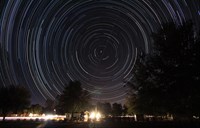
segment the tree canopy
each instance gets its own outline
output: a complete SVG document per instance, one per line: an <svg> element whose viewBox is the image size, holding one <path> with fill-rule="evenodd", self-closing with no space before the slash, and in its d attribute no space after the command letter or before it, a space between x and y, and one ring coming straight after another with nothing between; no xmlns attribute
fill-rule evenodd
<svg viewBox="0 0 200 128"><path fill-rule="evenodd" d="M44 112L44 113L51 114L55 113L56 112L55 107L56 105L55 100L47 99L45 103Z"/></svg>
<svg viewBox="0 0 200 128"><path fill-rule="evenodd" d="M18 113L18 112L23 110L23 109L28 107L30 103L30 97L31 97L29 92L28 90L21 86L11 86L7 87L1 87L0 90L0 109L2 114L5 120L5 117L9 112Z"/></svg>
<svg viewBox="0 0 200 128"><path fill-rule="evenodd" d="M43 112L43 107L39 104L32 104L28 109L29 114L30 113L37 114L42 114Z"/></svg>
<svg viewBox="0 0 200 128"><path fill-rule="evenodd" d="M98 110L107 117L108 116L112 113L112 107L110 103L106 102L104 103L98 102L97 105Z"/></svg>
<svg viewBox="0 0 200 128"><path fill-rule="evenodd" d="M192 23L188 21L181 25L177 25L173 23L164 24L162 29L157 32L152 34L154 41L153 52L147 55L141 54L135 65L133 73L134 76L131 82L131 85L134 91L130 96L128 101L129 111L130 112L146 114L166 114L168 113L176 115L184 115L189 116L196 115L200 115L200 93L199 95L200 89L200 60L200 38L197 32L194 31L194 27Z"/></svg>
<svg viewBox="0 0 200 128"><path fill-rule="evenodd" d="M121 104L117 103L113 103L112 106L112 115L115 116L121 116L123 112L123 108Z"/></svg>
<svg viewBox="0 0 200 128"><path fill-rule="evenodd" d="M58 98L57 112L60 113L71 113L84 111L88 107L90 99L90 93L86 90L85 90L81 87L81 83L78 81L70 81L66 86L64 89L63 94L61 94Z"/></svg>

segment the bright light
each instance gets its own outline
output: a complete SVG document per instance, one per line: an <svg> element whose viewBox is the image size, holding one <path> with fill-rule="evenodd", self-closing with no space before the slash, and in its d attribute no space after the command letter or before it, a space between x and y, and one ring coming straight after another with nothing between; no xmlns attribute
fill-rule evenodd
<svg viewBox="0 0 200 128"><path fill-rule="evenodd" d="M90 112L86 111L84 113L84 122L87 122L90 117L89 118L89 113Z"/></svg>
<svg viewBox="0 0 200 128"><path fill-rule="evenodd" d="M31 113L30 112L29 117L32 117L34 115Z"/></svg>
<svg viewBox="0 0 200 128"><path fill-rule="evenodd" d="M56 118L56 115L46 115L45 118L47 120L54 120L52 119Z"/></svg>
<svg viewBox="0 0 200 128"><path fill-rule="evenodd" d="M17 116L11 117L6 117L6 120L63 120L67 117L64 115L45 115L47 116L43 115L39 116L34 116L34 114L29 114L29 116L19 116L15 117ZM0 117L0 121L3 120L3 117Z"/></svg>
<svg viewBox="0 0 200 128"><path fill-rule="evenodd" d="M34 117L39 116L39 114L35 114L31 113L30 112L29 117Z"/></svg>
<svg viewBox="0 0 200 128"><path fill-rule="evenodd" d="M84 122L87 122L88 120L88 115L84 115Z"/></svg>
<svg viewBox="0 0 200 128"><path fill-rule="evenodd" d="M95 121L100 121L101 115L99 112L91 112L90 116L90 120L91 119Z"/></svg>
<svg viewBox="0 0 200 128"><path fill-rule="evenodd" d="M96 120L99 121L101 117L101 115L98 111L98 113L96 113Z"/></svg>
<svg viewBox="0 0 200 128"><path fill-rule="evenodd" d="M90 117L91 119L95 119L95 112L91 112Z"/></svg>

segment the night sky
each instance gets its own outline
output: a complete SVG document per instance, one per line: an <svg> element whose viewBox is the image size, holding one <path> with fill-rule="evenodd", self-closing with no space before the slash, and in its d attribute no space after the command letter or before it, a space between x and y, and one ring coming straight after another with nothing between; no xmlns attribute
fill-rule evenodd
<svg viewBox="0 0 200 128"><path fill-rule="evenodd" d="M151 33L156 31L161 28L163 23L172 21L180 25L186 20L191 19L197 27L200 27L200 0L0 0L0 86L7 86L11 84L24 86L31 90L33 103L44 103L46 99L54 99L59 94L61 94L64 87L70 80L77 80L81 81L83 88L89 91L92 96L93 102L116 102L123 103L129 89L124 83L133 77L131 72L134 67L134 64L140 51L147 53L151 52L153 42L151 37Z"/></svg>

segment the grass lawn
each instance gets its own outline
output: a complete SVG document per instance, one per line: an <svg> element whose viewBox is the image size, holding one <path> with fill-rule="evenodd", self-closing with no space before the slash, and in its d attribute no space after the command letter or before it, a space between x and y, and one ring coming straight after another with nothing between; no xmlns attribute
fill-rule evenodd
<svg viewBox="0 0 200 128"><path fill-rule="evenodd" d="M8 121L2 122L1 120L0 124L0 128L41 128L37 126L39 126L45 122L33 121Z"/></svg>
<svg viewBox="0 0 200 128"><path fill-rule="evenodd" d="M48 122L42 121L8 121L4 122L0 122L0 128L200 128L200 122L118 122L112 121L93 123L86 123L68 122L62 122L46 121Z"/></svg>

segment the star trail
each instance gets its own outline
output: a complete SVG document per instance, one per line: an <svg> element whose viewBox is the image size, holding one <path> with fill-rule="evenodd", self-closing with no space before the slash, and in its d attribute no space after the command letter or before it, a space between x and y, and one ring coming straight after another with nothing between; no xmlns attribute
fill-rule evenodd
<svg viewBox="0 0 200 128"><path fill-rule="evenodd" d="M47 99L55 99L57 95L61 94L64 87L70 80L80 80L84 89L88 90L91 93L93 101L110 102L124 102L128 91L128 87L124 86L124 81L130 80L132 76L131 72L134 67L134 64L140 51L147 53L151 52L151 47L153 42L151 38L151 33L156 31L161 28L163 23L172 21L178 24L182 24L182 22L191 19L198 28L200 25L200 0L9 0L1 2L0 27L0 78L1 86L7 86L11 84L19 84L25 86L31 90L33 102L43 103Z"/></svg>

